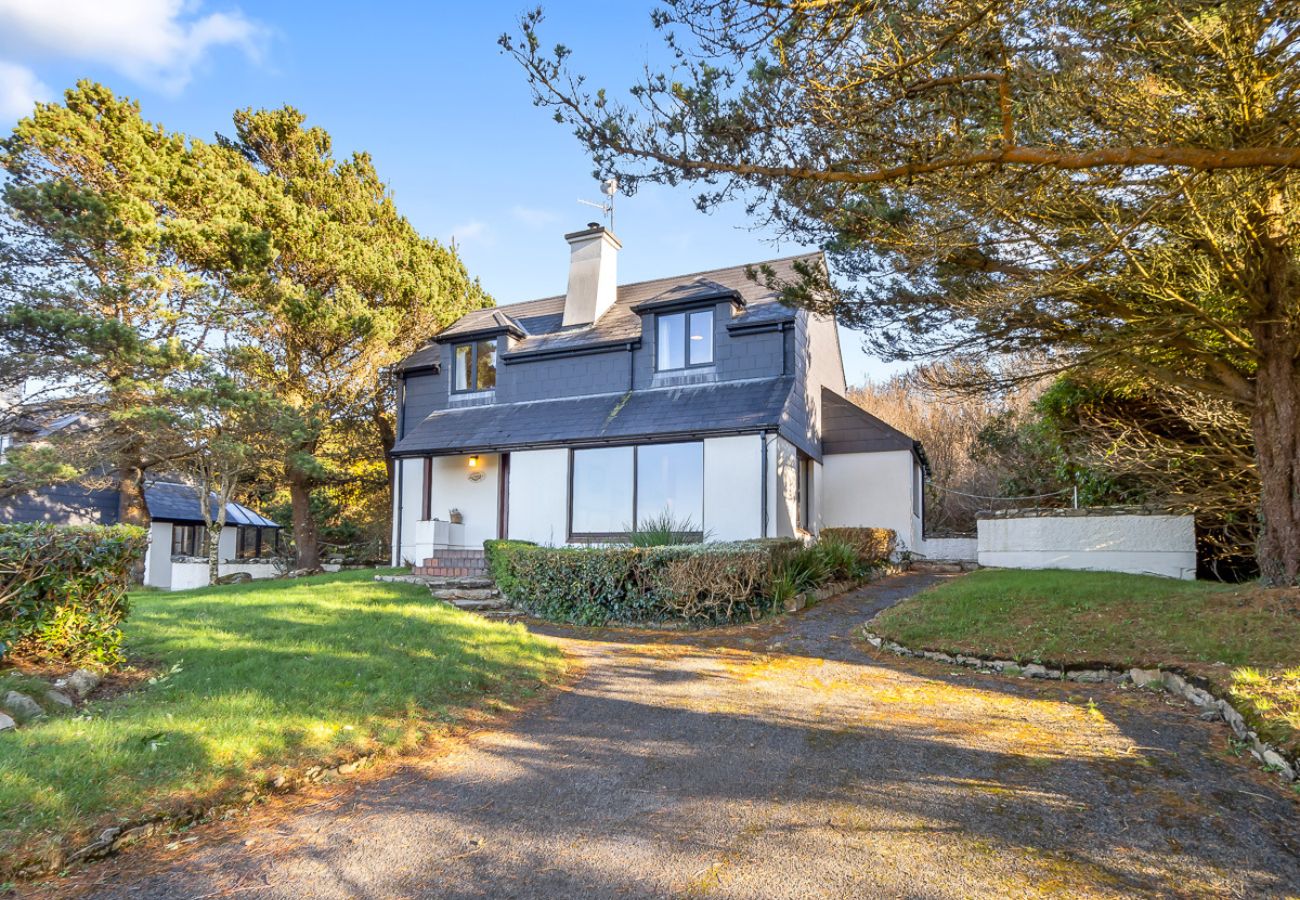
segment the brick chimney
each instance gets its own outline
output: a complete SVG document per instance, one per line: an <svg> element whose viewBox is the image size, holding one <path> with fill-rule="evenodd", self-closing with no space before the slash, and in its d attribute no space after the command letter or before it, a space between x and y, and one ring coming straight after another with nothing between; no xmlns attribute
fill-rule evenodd
<svg viewBox="0 0 1300 900"><path fill-rule="evenodd" d="M616 260L621 244L612 233L597 223L590 223L586 229L564 235L571 248L571 259L562 326L578 326L592 324L613 305L616 299Z"/></svg>

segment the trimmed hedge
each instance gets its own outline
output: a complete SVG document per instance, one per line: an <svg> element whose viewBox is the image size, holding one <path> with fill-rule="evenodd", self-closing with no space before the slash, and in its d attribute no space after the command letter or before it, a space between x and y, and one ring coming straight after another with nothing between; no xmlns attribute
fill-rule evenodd
<svg viewBox="0 0 1300 900"><path fill-rule="evenodd" d="M128 613L127 591L133 569L143 557L149 540L145 529L132 526L63 526L43 524L0 525L0 656L14 651L36 659L113 665L121 661L121 623Z"/></svg>
<svg viewBox="0 0 1300 900"><path fill-rule="evenodd" d="M758 618L773 608L772 581L782 559L798 549L799 543L793 539L649 547L553 548L516 541L485 541L489 570L499 587L512 601L538 617L587 625L599 625L610 621L643 622L678 620L699 623L716 623Z"/></svg>
<svg viewBox="0 0 1300 900"><path fill-rule="evenodd" d="M838 541L851 545L857 552L860 560L865 564L877 565L887 563L896 551L897 535L892 529L863 527L828 527L821 529L820 536L823 541Z"/></svg>

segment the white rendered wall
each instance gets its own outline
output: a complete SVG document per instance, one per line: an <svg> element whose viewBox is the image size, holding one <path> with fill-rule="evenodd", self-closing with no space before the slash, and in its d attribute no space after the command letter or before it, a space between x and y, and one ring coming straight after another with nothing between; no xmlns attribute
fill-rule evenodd
<svg viewBox="0 0 1300 900"><path fill-rule="evenodd" d="M769 437L767 455L768 471L766 475L768 490L768 537L792 537L796 535L795 525L798 521L798 456L796 448L781 436Z"/></svg>
<svg viewBox="0 0 1300 900"><path fill-rule="evenodd" d="M170 557L172 542L172 524L168 522L152 522L149 531L149 542L146 554L144 572L144 585L168 590L171 585L171 575L172 565Z"/></svg>
<svg viewBox="0 0 1300 900"><path fill-rule="evenodd" d="M957 538L926 538L918 543L916 549L918 554L930 560L957 561L976 561L978 557L978 540L974 537L959 537Z"/></svg>
<svg viewBox="0 0 1300 900"><path fill-rule="evenodd" d="M762 509L762 436L756 434L706 439L703 443L704 527L710 541L725 541L754 539L761 535Z"/></svg>
<svg viewBox="0 0 1300 900"><path fill-rule="evenodd" d="M567 518L569 463L569 451L563 448L513 452L510 457L509 480L508 535L511 539L531 541L537 544L559 546L567 542Z"/></svg>
<svg viewBox="0 0 1300 900"><path fill-rule="evenodd" d="M867 453L826 454L823 459L824 483L822 494L822 527L874 527L893 529L898 537L899 549L915 549L917 535L916 520L912 512L912 471L914 460L909 450Z"/></svg>
<svg viewBox="0 0 1300 900"><path fill-rule="evenodd" d="M458 509L464 518L464 547L471 549L481 548L484 541L497 537L499 458L493 454L482 454L476 467L470 468L467 456L434 457L432 461L431 520L422 522L424 486L424 464L422 459L403 459L401 552L398 561L416 564L433 555L434 541L433 519L448 521L451 509ZM478 480L471 480L474 474L482 475Z"/></svg>
<svg viewBox="0 0 1300 900"><path fill-rule="evenodd" d="M978 523L979 563L983 566L1032 569L1048 568L1079 569L1158 575L1191 580L1195 578L1196 558L1194 519L1189 516L1135 515L1071 515L981 519Z"/></svg>

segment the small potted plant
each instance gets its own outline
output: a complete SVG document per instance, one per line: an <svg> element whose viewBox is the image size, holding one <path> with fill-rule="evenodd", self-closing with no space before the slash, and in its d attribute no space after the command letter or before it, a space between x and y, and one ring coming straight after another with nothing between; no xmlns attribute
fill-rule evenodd
<svg viewBox="0 0 1300 900"><path fill-rule="evenodd" d="M454 509L449 510L449 521L453 524L463 524L463 515L459 509L452 508Z"/></svg>

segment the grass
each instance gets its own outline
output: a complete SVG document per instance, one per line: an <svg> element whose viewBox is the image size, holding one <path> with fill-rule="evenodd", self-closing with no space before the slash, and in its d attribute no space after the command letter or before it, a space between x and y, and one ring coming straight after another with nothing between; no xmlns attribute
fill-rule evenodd
<svg viewBox="0 0 1300 900"><path fill-rule="evenodd" d="M81 839L112 821L165 814L191 804L229 799L280 769L338 760L374 751L408 751L482 707L520 703L562 674L561 651L518 626L494 623L435 602L423 586L374 582L372 570L170 593L136 593L126 627L128 655L153 673L138 689L0 736L0 871L57 846L66 838Z"/></svg>
<svg viewBox="0 0 1300 900"><path fill-rule="evenodd" d="M1300 591L1180 581L1149 576L1055 570L983 570L930 589L885 612L872 623L873 631L907 646L965 654L1070 665L1099 664L1115 668L1174 666L1202 675L1233 696L1261 735L1295 752L1300 749Z"/></svg>

